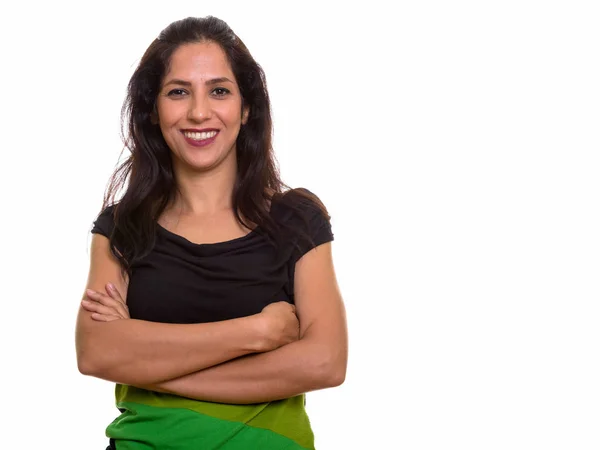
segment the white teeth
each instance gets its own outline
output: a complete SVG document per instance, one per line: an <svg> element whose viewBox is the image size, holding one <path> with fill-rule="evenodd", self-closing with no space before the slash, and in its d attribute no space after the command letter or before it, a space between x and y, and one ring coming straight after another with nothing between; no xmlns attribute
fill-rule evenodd
<svg viewBox="0 0 600 450"><path fill-rule="evenodd" d="M196 140L202 140L214 137L217 133L217 131L201 132L189 132L185 131L183 134L188 138Z"/></svg>

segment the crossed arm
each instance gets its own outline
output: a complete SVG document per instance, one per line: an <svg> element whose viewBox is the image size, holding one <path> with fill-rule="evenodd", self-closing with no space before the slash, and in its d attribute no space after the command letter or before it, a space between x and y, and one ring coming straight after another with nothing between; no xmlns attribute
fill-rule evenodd
<svg viewBox="0 0 600 450"><path fill-rule="evenodd" d="M313 390L336 386L344 381L347 359L347 333L344 306L336 281L331 252L331 243L326 243L308 252L297 262L294 278L296 311L300 324L300 339L273 350L261 352L261 342L256 333L256 322L252 322L250 317L210 324L177 325L152 323L134 320L116 320L108 322L96 322L95 328L105 327L106 337L110 336L109 325L115 331L120 327L120 340L127 339L129 344L136 342L143 351L127 365L113 364L111 371L88 370L87 374L101 377L116 382L201 400L238 404L264 402L286 398ZM147 368L148 377L131 377L130 373L142 374L141 367ZM90 310L80 310L80 315L87 315L86 320L92 320ZM119 298L118 293L107 291L110 298ZM156 330L141 332L149 326L153 326ZM173 355L165 360L157 355ZM104 341L97 339L98 346Z"/></svg>

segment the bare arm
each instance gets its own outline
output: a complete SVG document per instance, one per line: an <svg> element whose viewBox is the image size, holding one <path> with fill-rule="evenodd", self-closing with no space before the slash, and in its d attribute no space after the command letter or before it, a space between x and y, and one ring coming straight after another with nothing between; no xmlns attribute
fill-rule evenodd
<svg viewBox="0 0 600 450"><path fill-rule="evenodd" d="M80 330L77 335L78 362L81 373L124 384L153 383L185 375L246 354L260 351L260 335L254 318L250 317L205 324L167 324L135 320L118 320L110 322L93 322L88 312L80 310Z"/></svg>
<svg viewBox="0 0 600 450"><path fill-rule="evenodd" d="M156 384L137 386L148 389L208 401L245 404L271 401L290 397L313 390L337 386L344 383L348 349L345 310L335 277L331 253L331 242L320 246L304 255L296 265L295 286L296 311L300 319L301 339L266 353L246 356L186 376Z"/></svg>
<svg viewBox="0 0 600 450"><path fill-rule="evenodd" d="M130 319L101 322L93 320L90 312L80 307L76 327L76 345L78 365L81 373L124 384L141 384L156 383L183 376L214 365L251 353L271 350L287 342L276 342L282 335L274 336L272 322L266 320L262 314L219 322L200 324L169 324ZM128 280L121 278L119 263L110 252L108 238L94 233L92 240L91 259L87 288L102 292L109 281L126 297Z"/></svg>

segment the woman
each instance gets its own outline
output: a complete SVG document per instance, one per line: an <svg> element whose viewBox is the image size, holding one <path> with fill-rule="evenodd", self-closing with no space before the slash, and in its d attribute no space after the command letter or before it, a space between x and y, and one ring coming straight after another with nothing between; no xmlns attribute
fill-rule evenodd
<svg viewBox="0 0 600 450"><path fill-rule="evenodd" d="M346 376L347 336L344 305L336 283L331 250L333 236L327 211L318 198L306 189L291 189L279 179L272 150L270 105L264 74L243 43L224 22L211 16L204 18L189 18L170 24L148 48L131 79L122 113L127 130L125 141L132 155L114 174L92 233L91 260L86 292L77 319L76 347L80 372L116 383L116 402L121 414L106 429L111 449L314 449L314 438L304 406L306 392L340 385ZM114 202L115 193L129 181L119 202Z"/></svg>

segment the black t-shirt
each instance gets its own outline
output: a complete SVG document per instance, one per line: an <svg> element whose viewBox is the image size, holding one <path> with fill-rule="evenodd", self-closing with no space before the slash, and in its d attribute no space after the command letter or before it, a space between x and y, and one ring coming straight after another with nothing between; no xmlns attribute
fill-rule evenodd
<svg viewBox="0 0 600 450"><path fill-rule="evenodd" d="M127 295L127 302L131 318L164 323L201 323L218 321L247 316L258 313L268 304L282 300L294 303L294 276L295 264L303 255L314 247L333 240L331 224L316 205L302 207L302 212L308 221L308 230L298 215L292 215L282 202L273 200L270 213L275 221L286 221L304 231L312 238L314 246L300 235L287 239L277 251L264 235L254 230L245 236L224 242L209 244L196 244L157 225L156 242L150 253L132 266ZM109 237L114 225L112 214L114 206L109 206L97 218L91 231Z"/></svg>

